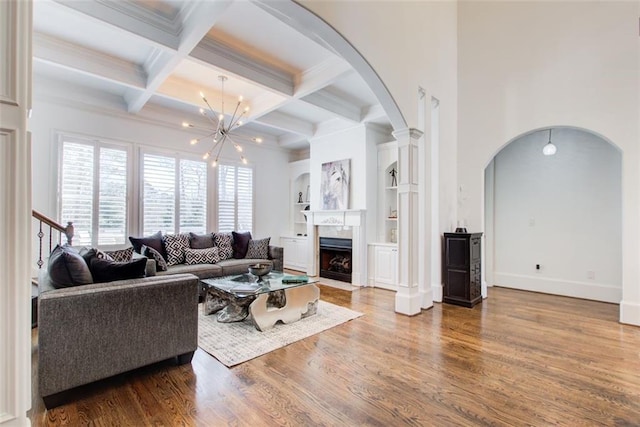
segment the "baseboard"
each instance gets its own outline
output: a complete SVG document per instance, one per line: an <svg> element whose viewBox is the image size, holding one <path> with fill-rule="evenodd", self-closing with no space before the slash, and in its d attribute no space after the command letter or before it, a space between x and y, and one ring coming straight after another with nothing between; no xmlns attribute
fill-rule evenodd
<svg viewBox="0 0 640 427"><path fill-rule="evenodd" d="M623 301L620 304L620 317L619 321L622 323L638 326L640 326L640 304Z"/></svg>
<svg viewBox="0 0 640 427"><path fill-rule="evenodd" d="M407 294L401 293L401 289L396 293L395 300L395 312L406 315L411 316L415 315L420 313L422 308L421 305L421 294L417 292L414 294Z"/></svg>
<svg viewBox="0 0 640 427"><path fill-rule="evenodd" d="M422 290L419 292L421 303L421 308L424 309L428 309L433 307L433 303L434 301L433 296L433 292L430 288L426 290Z"/></svg>
<svg viewBox="0 0 640 427"><path fill-rule="evenodd" d="M441 284L437 284L437 283L431 285L431 291L433 299L431 300L434 302L442 302L443 296L443 285Z"/></svg>
<svg viewBox="0 0 640 427"><path fill-rule="evenodd" d="M622 298L622 291L621 286L617 286L574 281L567 281L556 279L496 272L494 275L494 285L497 286L529 291L586 299L619 304Z"/></svg>

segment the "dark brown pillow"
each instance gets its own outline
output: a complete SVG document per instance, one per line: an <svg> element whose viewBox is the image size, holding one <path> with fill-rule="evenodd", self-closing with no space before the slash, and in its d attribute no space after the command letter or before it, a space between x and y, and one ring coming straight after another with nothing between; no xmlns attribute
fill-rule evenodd
<svg viewBox="0 0 640 427"><path fill-rule="evenodd" d="M136 253L141 253L141 249L143 245L147 246L154 249L159 253L160 253L165 260L167 259L166 251L164 246L162 233L163 232L159 231L151 236L139 238L131 236L128 237Z"/></svg>
<svg viewBox="0 0 640 427"><path fill-rule="evenodd" d="M239 233L234 231L232 232L233 238L233 258L240 259L244 259L248 250L249 241L251 240L251 232L245 232Z"/></svg>
<svg viewBox="0 0 640 427"><path fill-rule="evenodd" d="M215 246L213 235L212 233L202 235L198 235L194 233L190 232L189 235L189 242L190 248L195 249L204 249L211 248Z"/></svg>
<svg viewBox="0 0 640 427"><path fill-rule="evenodd" d="M145 277L147 258L139 258L129 262L116 262L97 258L93 258L91 261L91 271L95 283L109 282L119 280L133 279Z"/></svg>

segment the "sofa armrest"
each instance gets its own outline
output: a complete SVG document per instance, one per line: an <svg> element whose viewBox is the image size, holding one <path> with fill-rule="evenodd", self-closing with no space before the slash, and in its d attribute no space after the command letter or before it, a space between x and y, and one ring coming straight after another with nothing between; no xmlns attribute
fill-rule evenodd
<svg viewBox="0 0 640 427"><path fill-rule="evenodd" d="M39 393L43 397L166 359L192 352L197 348L198 308L198 278L190 274L166 275L50 290L39 295L38 312Z"/></svg>
<svg viewBox="0 0 640 427"><path fill-rule="evenodd" d="M283 271L283 247L276 246L270 245L269 247L269 251L268 255L270 260L272 260L273 264L273 269L277 271Z"/></svg>
<svg viewBox="0 0 640 427"><path fill-rule="evenodd" d="M156 262L153 258L148 258L145 256L136 252L134 252L132 258L133 260L141 258L146 258L147 262L145 272L145 276L149 277L151 276L155 276L157 268L156 267Z"/></svg>

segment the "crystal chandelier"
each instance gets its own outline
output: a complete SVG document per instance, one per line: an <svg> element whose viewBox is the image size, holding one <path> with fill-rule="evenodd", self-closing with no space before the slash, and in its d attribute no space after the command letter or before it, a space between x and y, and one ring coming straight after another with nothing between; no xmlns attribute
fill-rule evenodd
<svg viewBox="0 0 640 427"><path fill-rule="evenodd" d="M213 131L205 136L199 138L195 138L190 141L190 145L195 145L204 139L212 138L212 144L203 156L204 161L212 158L211 167L217 167L220 154L226 142L233 144L240 157L243 164L247 164L247 160L244 156L242 146L233 140L231 136L232 131L243 124L241 119L249 112L249 107L240 108L243 100L243 96L240 96L234 110L228 123L226 121L224 99L224 83L228 78L222 75L217 77L221 82L221 110L219 115L215 111L211 106L202 91L200 96L208 108L208 111L200 107L200 114L208 119L213 124ZM186 128L196 128L196 126L185 121L181 125ZM261 138L255 137L251 140L257 143L263 142Z"/></svg>

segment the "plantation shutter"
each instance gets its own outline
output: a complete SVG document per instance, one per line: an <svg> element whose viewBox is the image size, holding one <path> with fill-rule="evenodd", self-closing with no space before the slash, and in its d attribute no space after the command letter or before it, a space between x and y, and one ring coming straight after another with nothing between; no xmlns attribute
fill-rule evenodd
<svg viewBox="0 0 640 427"><path fill-rule="evenodd" d="M175 218L176 196L175 198L176 182L175 176L176 168L176 161L174 158L148 154L144 154L143 159L143 229L144 235L150 235L160 230L165 234L175 232Z"/></svg>
<svg viewBox="0 0 640 427"><path fill-rule="evenodd" d="M94 149L93 145L69 142L64 142L62 155L61 192L61 210L60 219L63 226L70 220L74 225L74 243L78 246L92 244L93 226L94 170Z"/></svg>
<svg viewBox="0 0 640 427"><path fill-rule="evenodd" d="M65 140L62 147L61 177L60 186L61 201L60 220L63 225L70 221L74 224L74 243L79 246L116 245L125 243L127 228L127 205L128 151L124 149L108 147L97 141L78 142Z"/></svg>
<svg viewBox="0 0 640 427"><path fill-rule="evenodd" d="M127 151L109 148L100 148L99 179L98 224L98 245L115 245L125 243L127 231Z"/></svg>
<svg viewBox="0 0 640 427"><path fill-rule="evenodd" d="M207 179L207 163L202 161L180 160L180 232L206 233Z"/></svg>
<svg viewBox="0 0 640 427"><path fill-rule="evenodd" d="M253 169L244 167L238 167L230 165L218 165L218 226L217 228L219 232L239 231L252 231L253 219Z"/></svg>

